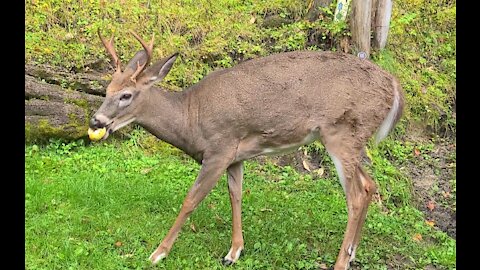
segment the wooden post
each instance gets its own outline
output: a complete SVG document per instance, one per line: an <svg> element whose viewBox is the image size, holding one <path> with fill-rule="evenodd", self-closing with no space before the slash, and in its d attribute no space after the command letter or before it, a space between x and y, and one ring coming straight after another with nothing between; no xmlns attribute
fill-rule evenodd
<svg viewBox="0 0 480 270"><path fill-rule="evenodd" d="M374 38L373 45L375 48L382 49L385 47L387 40L388 34L391 15L392 9L392 0L376 0L377 2L375 14L374 33Z"/></svg>
<svg viewBox="0 0 480 270"><path fill-rule="evenodd" d="M350 21L352 37L352 40L354 44L354 49L357 53L360 52L365 52L367 59L370 54L371 26L371 6L372 0L352 0L352 15Z"/></svg>

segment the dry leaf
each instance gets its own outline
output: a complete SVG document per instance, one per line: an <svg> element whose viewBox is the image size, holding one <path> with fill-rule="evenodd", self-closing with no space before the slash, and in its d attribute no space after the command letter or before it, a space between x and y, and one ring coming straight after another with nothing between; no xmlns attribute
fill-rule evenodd
<svg viewBox="0 0 480 270"><path fill-rule="evenodd" d="M123 245L122 242L118 241L115 243L116 248L117 247L119 247Z"/></svg>
<svg viewBox="0 0 480 270"><path fill-rule="evenodd" d="M316 170L315 169L316 174L320 177L323 176L324 172L324 168L322 167L320 168Z"/></svg>
<svg viewBox="0 0 480 270"><path fill-rule="evenodd" d="M443 190L442 194L444 198L450 198L451 196L450 192L446 191L448 192L444 192Z"/></svg>
<svg viewBox="0 0 480 270"><path fill-rule="evenodd" d="M191 230L196 233L197 231L193 222L192 224L191 222L190 226Z"/></svg>
<svg viewBox="0 0 480 270"><path fill-rule="evenodd" d="M251 24L255 23L256 19L254 16L252 16L249 22L251 23L249 24Z"/></svg>
<svg viewBox="0 0 480 270"><path fill-rule="evenodd" d="M311 172L311 171L310 167L308 163L310 163L306 160L303 160L303 166L307 171Z"/></svg>
<svg viewBox="0 0 480 270"><path fill-rule="evenodd" d="M414 152L415 156L418 156L420 154L420 150L416 148L415 147Z"/></svg>
<svg viewBox="0 0 480 270"><path fill-rule="evenodd" d="M349 42L348 38L342 38L340 41L340 46L341 48L344 53L348 53L349 51Z"/></svg>
<svg viewBox="0 0 480 270"><path fill-rule="evenodd" d="M432 221L425 221L425 223L431 227L432 227L436 224L435 223L432 219Z"/></svg>
<svg viewBox="0 0 480 270"><path fill-rule="evenodd" d="M413 240L418 242L422 240L422 235L418 233L417 233L413 236Z"/></svg>
<svg viewBox="0 0 480 270"><path fill-rule="evenodd" d="M128 254L123 255L120 257L128 258L132 257L135 255L130 253Z"/></svg>
<svg viewBox="0 0 480 270"><path fill-rule="evenodd" d="M150 172L150 170L151 172L153 168L149 167L151 168L148 168L142 169L140 173L142 174L146 174Z"/></svg>
<svg viewBox="0 0 480 270"><path fill-rule="evenodd" d="M320 269L328 269L327 265L325 263L321 263L319 266Z"/></svg>
<svg viewBox="0 0 480 270"><path fill-rule="evenodd" d="M220 223L224 223L224 220L217 214L215 214L215 219Z"/></svg>
<svg viewBox="0 0 480 270"><path fill-rule="evenodd" d="M433 211L433 210L435 207L435 203L433 201L429 201L427 204L427 208L431 211Z"/></svg>

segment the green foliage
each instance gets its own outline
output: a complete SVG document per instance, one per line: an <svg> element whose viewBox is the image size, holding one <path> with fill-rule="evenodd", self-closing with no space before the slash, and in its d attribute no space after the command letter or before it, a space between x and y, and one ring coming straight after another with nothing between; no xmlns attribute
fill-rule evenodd
<svg viewBox="0 0 480 270"><path fill-rule="evenodd" d="M278 52L306 49L329 49L334 46L335 36L348 35L346 23L333 23L333 5L323 10L325 15L323 19L311 22L301 19L308 7L304 1L292 0L256 1L241 4L227 0L212 2L208 0L192 1L183 1L181 5L174 1L129 1L127 9L124 1L79 2L41 1L29 0L26 4L26 30L25 34L26 52L26 60L78 69L99 59L107 61L108 57L97 35L97 29L107 38L114 33L117 52L122 61L126 62L139 48L138 42L130 35L129 30L134 30L146 39L155 34L154 58L162 57L177 51L181 53L175 67L166 79L166 83L178 87L186 87L197 82L213 69L230 67L239 61ZM286 23L266 26L271 16L280 16ZM310 41L308 37L312 33L316 33Z"/></svg>
<svg viewBox="0 0 480 270"><path fill-rule="evenodd" d="M443 136L455 134L456 126L455 104L456 98L456 1L448 1L436 0L426 1L417 0L413 1L395 1L388 42L386 50L371 55L375 61L398 77L406 93L407 113L408 119L418 123L423 123L426 128Z"/></svg>
<svg viewBox="0 0 480 270"><path fill-rule="evenodd" d="M25 145L25 235L26 269L224 269L219 260L230 248L231 219L227 185L225 176L187 221L168 258L157 267L150 267L146 257L154 250L175 220L183 199L198 173L199 165L191 160L159 151L152 154L142 141L142 135L135 131L130 139L95 143L87 143L81 140L69 143L54 139L47 145ZM246 243L245 252L235 267L239 269L317 269L319 263L333 264L343 237L347 216L344 193L335 176L316 180L309 175L301 175L289 166L281 167L268 163L264 165L252 161L246 163L243 205L243 229ZM407 204L402 203L386 212L375 202L369 209L361 244L357 252L357 263L361 269L384 269L395 264L396 258L401 257L407 260L397 267L404 269L424 269L428 264L440 269L452 269L455 265L455 240L426 225L420 212ZM403 190L402 184L392 181L393 190ZM421 234L425 240L418 242L413 239L414 234ZM374 165L379 158L374 152Z"/></svg>

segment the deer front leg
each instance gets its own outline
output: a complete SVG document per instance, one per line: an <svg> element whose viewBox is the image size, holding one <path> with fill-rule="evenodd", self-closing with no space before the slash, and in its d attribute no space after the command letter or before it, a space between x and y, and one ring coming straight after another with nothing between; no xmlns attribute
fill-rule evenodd
<svg viewBox="0 0 480 270"><path fill-rule="evenodd" d="M227 169L228 179L228 185L230 197L231 206L232 210L232 244L231 248L228 253L223 260L223 264L228 265L235 263L239 259L240 254L244 247L244 242L242 233L241 212L242 189L243 175L243 162L240 162L233 164Z"/></svg>
<svg viewBox="0 0 480 270"><path fill-rule="evenodd" d="M231 160L228 156L217 156L214 158L204 159L198 176L193 186L188 193L184 201L179 214L175 222L157 249L151 254L149 258L152 263L155 264L159 261L167 256L173 244L176 239L181 228L189 216L215 185L218 181L221 175L228 166Z"/></svg>

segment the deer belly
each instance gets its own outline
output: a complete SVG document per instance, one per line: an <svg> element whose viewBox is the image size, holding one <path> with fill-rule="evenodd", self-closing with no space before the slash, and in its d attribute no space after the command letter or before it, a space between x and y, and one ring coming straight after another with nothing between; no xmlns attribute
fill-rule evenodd
<svg viewBox="0 0 480 270"><path fill-rule="evenodd" d="M313 131L309 133L303 139L292 142L285 144L275 144L267 140L265 141L262 139L256 138L252 138L245 140L240 143L238 147L235 161L239 161L248 159L256 156L263 155L276 155L285 154L297 150L300 146L308 144L318 139L319 135L317 131Z"/></svg>
<svg viewBox="0 0 480 270"><path fill-rule="evenodd" d="M312 132L307 135L304 139L298 142L282 145L274 147L266 147L262 149L262 151L261 155L275 155L284 154L292 152L296 150L301 146L312 143L314 141L320 137L314 132Z"/></svg>

